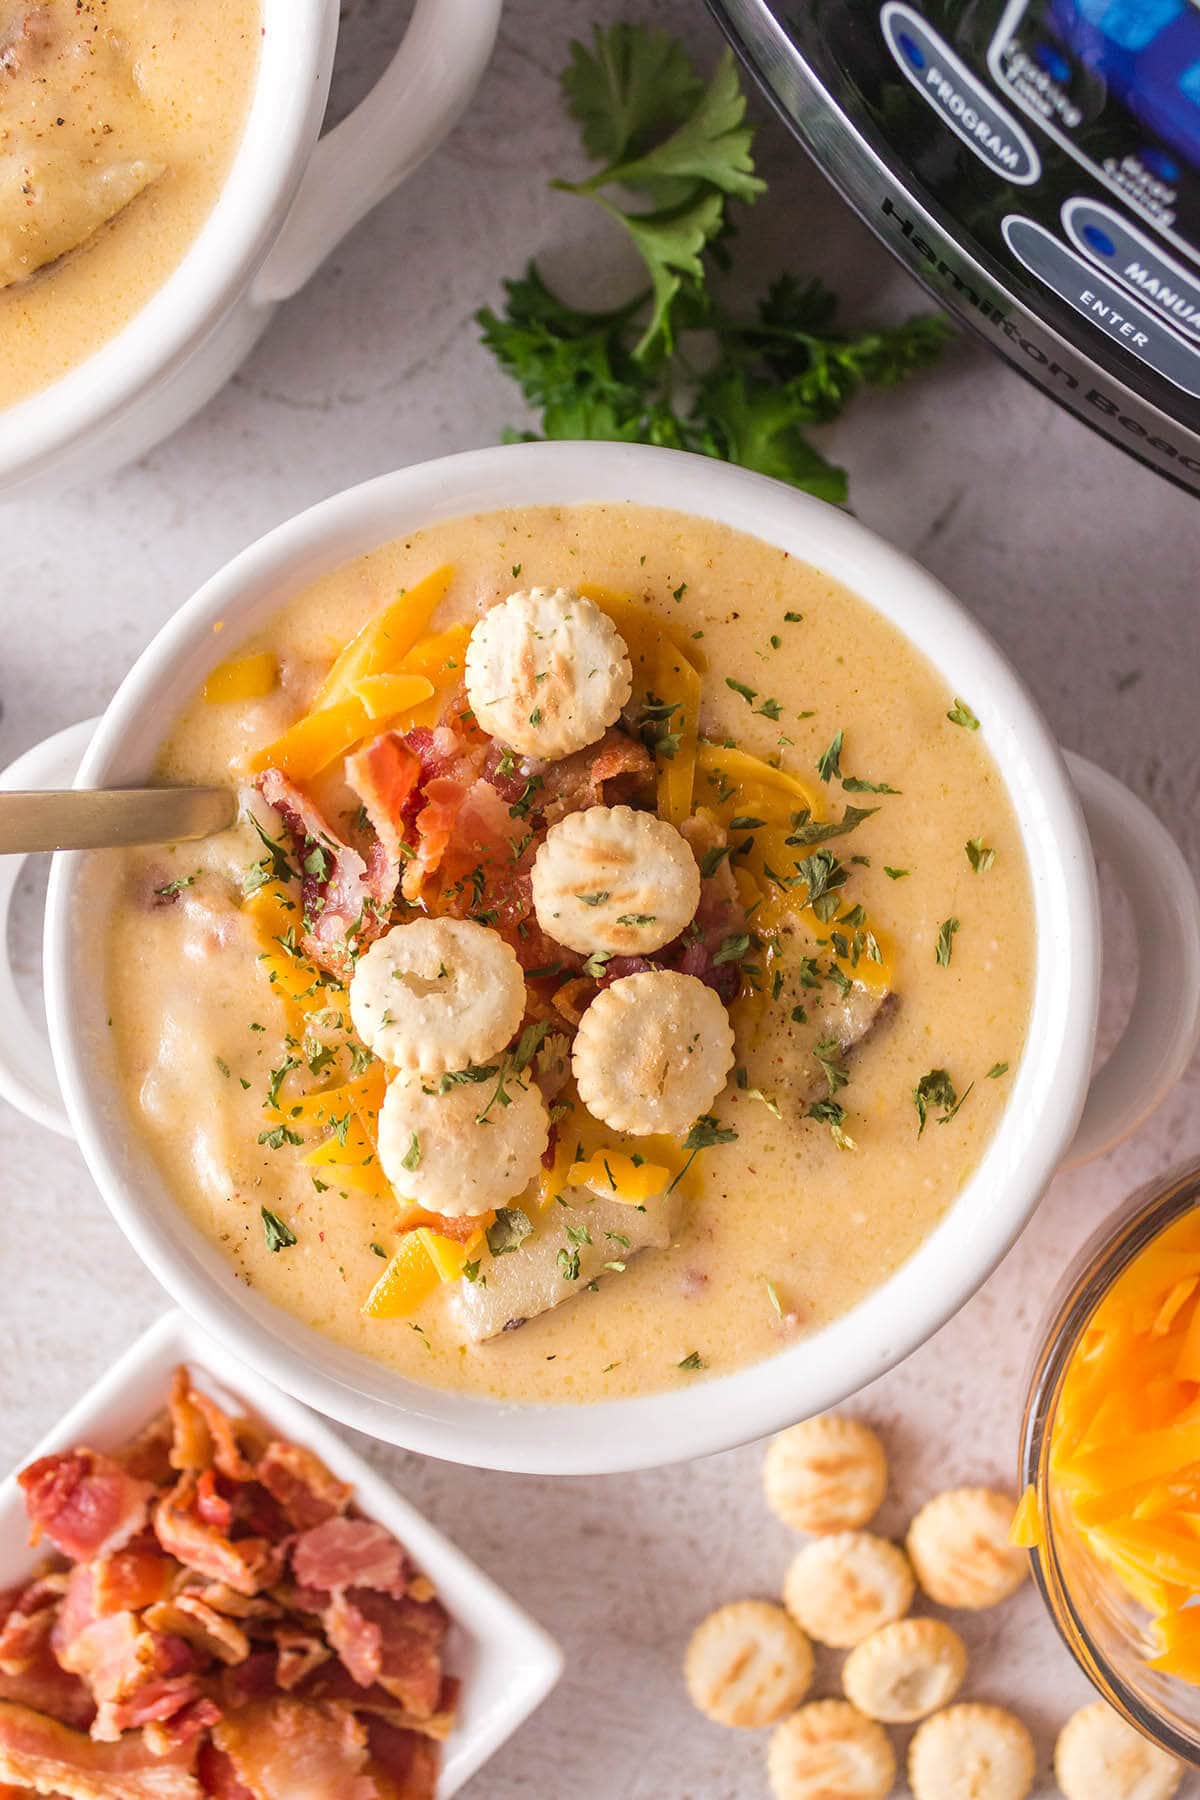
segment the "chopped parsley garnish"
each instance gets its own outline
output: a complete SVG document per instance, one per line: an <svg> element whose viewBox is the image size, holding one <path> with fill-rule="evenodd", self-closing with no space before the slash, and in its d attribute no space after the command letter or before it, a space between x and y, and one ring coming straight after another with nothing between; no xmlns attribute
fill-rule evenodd
<svg viewBox="0 0 1200 1800"><path fill-rule="evenodd" d="M995 861L996 853L994 849L985 845L982 838L977 837L967 841L965 848L968 860L973 870L977 873L985 872L992 867Z"/></svg>
<svg viewBox="0 0 1200 1800"><path fill-rule="evenodd" d="M827 1084L829 1095L833 1095L849 1081L844 1065L838 1059L843 1052L837 1040L831 1037L820 1039L814 1046L813 1054L821 1069Z"/></svg>
<svg viewBox="0 0 1200 1800"><path fill-rule="evenodd" d="M878 812L879 808L860 808L847 803L841 821L816 822L812 818L807 808L792 814L792 831L785 841L789 846L806 846L820 844L853 831L863 822Z"/></svg>
<svg viewBox="0 0 1200 1800"><path fill-rule="evenodd" d="M415 1170L419 1167L421 1160L421 1150L419 1137L416 1131L412 1131L407 1149L402 1159L402 1167L410 1172Z"/></svg>
<svg viewBox="0 0 1200 1800"><path fill-rule="evenodd" d="M304 874L311 876L322 884L328 881L332 872L333 860L329 852L318 843L312 842L303 857L302 866Z"/></svg>
<svg viewBox="0 0 1200 1800"><path fill-rule="evenodd" d="M461 1275L469 1282L473 1284L479 1279L480 1259L475 1259L464 1264Z"/></svg>
<svg viewBox="0 0 1200 1800"><path fill-rule="evenodd" d="M719 1144L736 1141L739 1133L734 1129L721 1126L718 1116L704 1113L692 1126L683 1142L683 1149L688 1152L687 1160L672 1180L665 1192L670 1193L684 1178L696 1156L703 1150Z"/></svg>
<svg viewBox="0 0 1200 1800"><path fill-rule="evenodd" d="M700 869L702 877L711 878L725 858L731 855L733 846L728 845L714 847L703 853L700 862Z"/></svg>
<svg viewBox="0 0 1200 1800"><path fill-rule="evenodd" d="M578 894L576 897L581 904L591 907L596 907L602 904L610 898L610 890L598 890L589 894Z"/></svg>
<svg viewBox="0 0 1200 1800"><path fill-rule="evenodd" d="M280 1103L280 1090L283 1080L290 1071L301 1066L301 1057L288 1054L276 1068L271 1071L267 1091L267 1105L278 1110Z"/></svg>
<svg viewBox="0 0 1200 1800"><path fill-rule="evenodd" d="M825 750L818 759L816 766L820 778L827 782L841 777L840 758L844 740L844 731L840 728Z"/></svg>
<svg viewBox="0 0 1200 1800"><path fill-rule="evenodd" d="M504 1055L498 1068L497 1085L475 1122L484 1124L494 1104L507 1107L512 1102L505 1083L519 1077L533 1059L551 1028L550 1020L543 1020L531 1024L523 1030L515 1046Z"/></svg>
<svg viewBox="0 0 1200 1800"><path fill-rule="evenodd" d="M274 1254L284 1248L294 1246L297 1241L296 1236L284 1221L263 1205L260 1210L267 1250Z"/></svg>
<svg viewBox="0 0 1200 1800"><path fill-rule="evenodd" d="M778 721L782 715L782 709L780 703L775 698L765 697L762 706L756 709L757 714L764 716L773 721Z"/></svg>
<svg viewBox="0 0 1200 1800"><path fill-rule="evenodd" d="M611 960L613 953L601 950L592 952L585 960L582 972L592 979L600 979L604 974L607 963Z"/></svg>
<svg viewBox="0 0 1200 1800"><path fill-rule="evenodd" d="M778 1318L782 1319L783 1311L777 1290L772 1280L766 1279L764 1283L769 1301Z"/></svg>
<svg viewBox="0 0 1200 1800"><path fill-rule="evenodd" d="M752 707L757 697L757 690L731 677L726 677L726 686L738 694Z"/></svg>
<svg viewBox="0 0 1200 1800"><path fill-rule="evenodd" d="M542 717L542 713L540 707L535 707L529 715L529 724L535 727L541 723Z"/></svg>
<svg viewBox="0 0 1200 1800"><path fill-rule="evenodd" d="M845 775L842 779L842 788L851 792L867 793L883 795L899 795L902 791L886 783L875 783L863 778Z"/></svg>
<svg viewBox="0 0 1200 1800"><path fill-rule="evenodd" d="M755 830L764 826L766 821L757 817L745 815L739 815L732 818L729 822L729 829L735 831Z"/></svg>
<svg viewBox="0 0 1200 1800"><path fill-rule="evenodd" d="M745 957L752 943L749 933L741 933L727 936L712 957L713 966L719 966L726 963L739 962Z"/></svg>
<svg viewBox="0 0 1200 1800"><path fill-rule="evenodd" d="M645 927L656 922L657 915L643 914L625 914L618 916L617 923L629 927Z"/></svg>
<svg viewBox="0 0 1200 1800"><path fill-rule="evenodd" d="M292 880L299 879L298 873L292 865L283 844L270 837L252 811L244 814L268 852L268 856L254 865L243 884L244 892L249 895L271 880L284 884Z"/></svg>
<svg viewBox="0 0 1200 1800"><path fill-rule="evenodd" d="M940 927L936 947L936 962L942 966L948 966L951 961L954 935L960 930L960 920L952 916L943 921Z"/></svg>
<svg viewBox="0 0 1200 1800"><path fill-rule="evenodd" d="M231 1072L229 1065L219 1056L215 1056L214 1060L217 1067L220 1072L226 1079L230 1078Z"/></svg>
<svg viewBox="0 0 1200 1800"><path fill-rule="evenodd" d="M647 692L645 701L633 723L644 745L652 754L672 760L679 748L682 734L671 730L670 722L674 714L681 710L679 703L670 703L660 699L652 692Z"/></svg>
<svg viewBox="0 0 1200 1800"><path fill-rule="evenodd" d="M388 1253L384 1247L376 1241L371 1241L369 1247L373 1254L382 1259L387 1260Z"/></svg>
<svg viewBox="0 0 1200 1800"><path fill-rule="evenodd" d="M675 1365L678 1369L686 1371L701 1371L707 1366L698 1351L692 1351Z"/></svg>
<svg viewBox="0 0 1200 1800"><path fill-rule="evenodd" d="M934 1107L943 1109L943 1122L954 1115L960 1104L952 1079L944 1068L937 1068L930 1071L920 1078L913 1092L914 1104L919 1118L918 1137L922 1135L927 1122L928 1111Z"/></svg>
<svg viewBox="0 0 1200 1800"><path fill-rule="evenodd" d="M193 886L198 876L194 873L188 876L178 878L154 889L154 895L165 898L174 898L184 889Z"/></svg>
<svg viewBox="0 0 1200 1800"><path fill-rule="evenodd" d="M803 615L795 610L789 610L784 612L784 621L790 623L798 623L802 621Z"/></svg>
<svg viewBox="0 0 1200 1800"><path fill-rule="evenodd" d="M496 1257L516 1250L532 1233L533 1227L528 1215L520 1208L502 1207L497 1209L494 1223L487 1229L486 1237L491 1256Z"/></svg>
<svg viewBox="0 0 1200 1800"><path fill-rule="evenodd" d="M884 865L884 872L887 877L894 881L906 878L911 872L907 869Z"/></svg>
<svg viewBox="0 0 1200 1800"><path fill-rule="evenodd" d="M277 1150L285 1145L292 1146L299 1146L303 1141L301 1136L282 1124L270 1130L260 1133L257 1140L260 1145L265 1145L273 1150Z"/></svg>
<svg viewBox="0 0 1200 1800"><path fill-rule="evenodd" d="M830 850L818 849L796 864L797 876L808 886L807 903L822 923L828 923L836 912L840 903L835 890L843 886L847 878L847 872Z"/></svg>
<svg viewBox="0 0 1200 1800"><path fill-rule="evenodd" d="M1007 1072L1010 1066L1008 1062L998 1062L989 1069L985 1078L990 1079L997 1079Z"/></svg>
<svg viewBox="0 0 1200 1800"><path fill-rule="evenodd" d="M980 721L970 707L960 698L956 697L952 708L946 715L947 719L954 724L974 732L980 728Z"/></svg>
<svg viewBox="0 0 1200 1800"><path fill-rule="evenodd" d="M855 1142L844 1129L845 1109L836 1101L831 1098L824 1098L811 1103L806 1112L805 1117L827 1124L836 1147L841 1150L852 1151L857 1148Z"/></svg>

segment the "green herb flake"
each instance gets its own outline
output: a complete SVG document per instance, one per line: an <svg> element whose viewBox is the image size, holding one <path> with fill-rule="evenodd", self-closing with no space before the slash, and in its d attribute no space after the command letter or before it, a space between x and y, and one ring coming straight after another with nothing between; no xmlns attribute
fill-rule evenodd
<svg viewBox="0 0 1200 1800"><path fill-rule="evenodd" d="M929 1109L935 1107L942 1109L950 1117L950 1109L957 1109L958 1099L955 1087L947 1071L943 1068L935 1068L921 1077L913 1091L913 1098L919 1121L918 1138L924 1133Z"/></svg>
<svg viewBox="0 0 1200 1800"><path fill-rule="evenodd" d="M937 963L942 966L948 966L951 961L954 935L960 930L960 920L952 916L943 921L939 929L935 955Z"/></svg>
<svg viewBox="0 0 1200 1800"><path fill-rule="evenodd" d="M419 1137L416 1131L412 1131L407 1149L401 1161L403 1168L409 1171L414 1171L419 1167L421 1160L421 1149Z"/></svg>
<svg viewBox="0 0 1200 1800"><path fill-rule="evenodd" d="M841 778L840 757L844 741L844 731L840 728L825 750L819 757L816 765L819 777L826 782Z"/></svg>
<svg viewBox="0 0 1200 1800"><path fill-rule="evenodd" d="M532 1234L533 1226L527 1214L521 1208L503 1207L497 1209L494 1223L487 1229L486 1236L489 1249L494 1258L515 1251Z"/></svg>
<svg viewBox="0 0 1200 1800"><path fill-rule="evenodd" d="M1010 1066L1008 1062L998 1062L991 1067L987 1072L986 1079L997 1079L1008 1072Z"/></svg>
<svg viewBox="0 0 1200 1800"><path fill-rule="evenodd" d="M692 1351L677 1363L676 1367L681 1370L692 1372L703 1370L707 1366L698 1351Z"/></svg>
<svg viewBox="0 0 1200 1800"><path fill-rule="evenodd" d="M682 1148L688 1153L687 1159L665 1191L669 1194L681 1182L699 1153L716 1145L736 1141L739 1134L735 1129L722 1126L718 1116L705 1113L693 1124L683 1142Z"/></svg>
<svg viewBox="0 0 1200 1800"><path fill-rule="evenodd" d="M980 721L970 707L960 698L956 697L952 709L946 713L946 717L951 723L971 731L976 731L980 729Z"/></svg>
<svg viewBox="0 0 1200 1800"><path fill-rule="evenodd" d="M177 896L180 892L194 884L197 878L196 872L188 876L178 878L154 889L154 895L167 899L171 899Z"/></svg>
<svg viewBox="0 0 1200 1800"><path fill-rule="evenodd" d="M296 1236L285 1222L263 1204L260 1210L267 1250L272 1253L277 1253L284 1248L294 1246L297 1241Z"/></svg>
<svg viewBox="0 0 1200 1800"><path fill-rule="evenodd" d="M971 867L976 873L983 873L990 869L995 862L996 854L994 849L985 845L979 836L967 841L965 848L967 857Z"/></svg>
<svg viewBox="0 0 1200 1800"><path fill-rule="evenodd" d="M908 877L911 872L907 869L884 865L884 873L890 880L897 881Z"/></svg>

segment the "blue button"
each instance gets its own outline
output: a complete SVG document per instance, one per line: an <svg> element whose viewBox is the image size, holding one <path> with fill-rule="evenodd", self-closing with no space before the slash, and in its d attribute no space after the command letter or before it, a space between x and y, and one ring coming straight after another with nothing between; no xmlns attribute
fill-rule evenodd
<svg viewBox="0 0 1200 1800"><path fill-rule="evenodd" d="M991 170L1012 184L1027 185L1037 181L1041 172L1040 160L1030 136L947 44L931 30L914 8L897 0L887 0L881 11L881 32L900 70L944 122Z"/></svg>
<svg viewBox="0 0 1200 1800"><path fill-rule="evenodd" d="M1200 340L1200 278L1162 251L1155 242L1112 206L1081 196L1064 203L1061 222L1075 245L1104 266L1107 273L1157 316L1190 338Z"/></svg>
<svg viewBox="0 0 1200 1800"><path fill-rule="evenodd" d="M1097 27L1117 47L1138 52L1147 47L1162 29L1174 21L1185 10L1186 0L1074 0L1079 14Z"/></svg>
<svg viewBox="0 0 1200 1800"><path fill-rule="evenodd" d="M1108 259L1116 254L1116 247L1111 237L1100 227L1092 223L1087 223L1082 230L1082 235L1088 248Z"/></svg>
<svg viewBox="0 0 1200 1800"><path fill-rule="evenodd" d="M919 71L925 67L925 56L917 42L907 33L900 33L897 40L900 48L911 65Z"/></svg>
<svg viewBox="0 0 1200 1800"><path fill-rule="evenodd" d="M1002 224L1003 235L1014 255L1035 276L1111 340L1186 393L1200 399L1200 352L1180 339L1134 299L1127 298L1123 291L1038 223L1017 215L1008 215Z"/></svg>

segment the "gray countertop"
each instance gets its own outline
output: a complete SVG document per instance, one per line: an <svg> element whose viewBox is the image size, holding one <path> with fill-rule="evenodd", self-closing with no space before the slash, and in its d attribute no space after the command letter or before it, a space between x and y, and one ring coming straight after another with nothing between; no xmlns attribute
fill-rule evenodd
<svg viewBox="0 0 1200 1800"><path fill-rule="evenodd" d="M351 235L218 399L142 463L67 497L10 507L0 568L0 762L62 726L97 712L159 623L213 570L262 531L328 493L396 465L493 441L521 416L516 392L479 347L471 316L531 254L545 252L549 268L610 266L614 249L584 203L548 191L545 177L573 167L574 133L560 111L555 81L569 37L633 8L608 0L508 0L497 57L464 124L416 178ZM935 376L858 404L826 440L848 466L857 514L944 579L1002 645L1025 676L1063 743L1105 764L1145 798L1200 865L1196 503L1086 431L976 345L960 342ZM366 1444L367 1453L563 1640L570 1666L558 1692L469 1789L482 1800L568 1795L592 1800L744 1800L765 1792L759 1741L710 1726L687 1706L678 1671L683 1644L698 1615L724 1599L777 1590L792 1542L761 1501L756 1447L641 1476L561 1482L456 1469ZM1060 1178L1005 1264L940 1336L855 1402L888 1440L897 1479L882 1525L897 1531L924 1497L952 1480L1012 1482L1022 1371L1038 1316L1064 1262L1105 1213L1140 1182L1200 1149L1200 1071L1191 1075L1134 1139L1098 1163ZM8 1170L0 1219L0 1466L14 1461L166 1303L104 1211L75 1148L0 1108L0 1157ZM772 122L759 139L771 194L744 223L737 265L819 272L847 295L850 317L899 316L926 303ZM1044 1772L1057 1725L1089 1694L1028 1588L1007 1606L968 1622L971 1695L1014 1704L1035 1731ZM384 0L347 5L344 93L363 88L391 32ZM1112 896L1104 1029L1111 1038L1130 988L1131 957L1120 903ZM656 0L654 15L713 57L719 37L697 0ZM30 875L15 928L18 958L33 981L39 882Z"/></svg>

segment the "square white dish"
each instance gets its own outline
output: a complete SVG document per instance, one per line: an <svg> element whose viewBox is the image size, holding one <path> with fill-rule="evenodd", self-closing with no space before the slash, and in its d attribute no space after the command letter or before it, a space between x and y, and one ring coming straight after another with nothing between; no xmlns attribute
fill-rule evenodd
<svg viewBox="0 0 1200 1800"><path fill-rule="evenodd" d="M172 1310L137 1340L21 1460L19 1468L41 1456L82 1444L109 1451L135 1434L165 1403L172 1369L181 1362L189 1364L197 1381L219 1401L258 1416L280 1436L312 1449L340 1479L353 1485L356 1506L391 1531L434 1584L454 1622L447 1649L447 1666L462 1682L459 1713L445 1749L438 1791L439 1800L454 1796L538 1706L559 1680L564 1662L561 1649L495 1582L400 1496L393 1487L313 1413L225 1351L180 1312ZM28 1545L28 1520L15 1469L0 1484L0 1591L27 1579L42 1555Z"/></svg>

